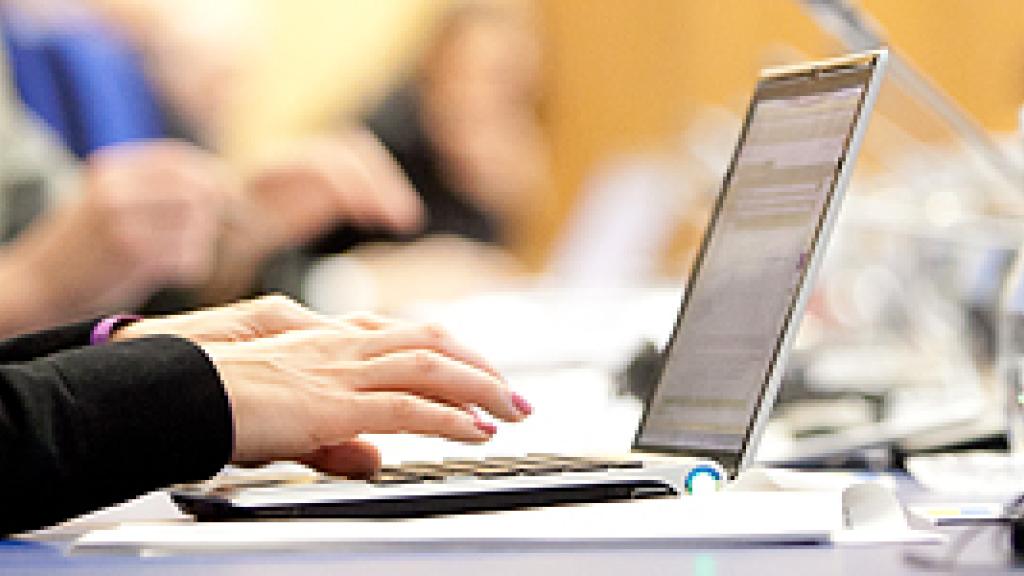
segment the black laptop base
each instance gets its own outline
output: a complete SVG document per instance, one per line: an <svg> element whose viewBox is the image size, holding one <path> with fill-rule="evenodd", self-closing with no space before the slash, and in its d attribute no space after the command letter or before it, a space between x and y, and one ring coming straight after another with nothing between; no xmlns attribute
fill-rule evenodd
<svg viewBox="0 0 1024 576"><path fill-rule="evenodd" d="M292 504L285 506L236 506L225 498L184 491L172 492L173 501L184 511L202 521L307 518L393 519L423 517L451 514L519 509L557 505L595 503L673 496L678 495L671 486L654 479L625 479L598 483L562 484L538 488L534 487L521 489L505 487L491 491L466 493L448 492L430 495L403 496L393 495L387 498L360 499Z"/></svg>

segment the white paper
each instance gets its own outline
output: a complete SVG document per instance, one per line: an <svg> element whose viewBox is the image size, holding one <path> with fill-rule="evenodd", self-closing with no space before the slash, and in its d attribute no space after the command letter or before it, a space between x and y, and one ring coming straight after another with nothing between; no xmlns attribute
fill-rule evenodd
<svg viewBox="0 0 1024 576"><path fill-rule="evenodd" d="M844 520L842 527L835 530L831 538L832 542L838 544L895 543L941 543L946 537L933 530L933 524L913 514L909 514L893 493L894 483L891 477L884 475L829 471L813 472L778 469L759 468L745 471L727 490L735 492L751 492L755 493L825 491L841 494L841 504Z"/></svg>
<svg viewBox="0 0 1024 576"><path fill-rule="evenodd" d="M1002 453L980 452L968 452L915 457L907 459L907 468L917 481L933 492L959 496L979 497L992 500L1007 501L1024 491L1024 457Z"/></svg>
<svg viewBox="0 0 1024 576"><path fill-rule="evenodd" d="M191 524L125 524L116 528L94 531L77 540L75 551L128 551L148 553L228 551L237 550L356 549L458 549L560 546L626 546L643 547L786 542L826 542L843 524L841 496L837 493L722 493L707 496L586 505L402 520L323 520L195 523Z"/></svg>
<svg viewBox="0 0 1024 576"><path fill-rule="evenodd" d="M930 524L906 512L891 490L891 480L881 475L875 482L858 482L862 475L757 469L748 471L726 491L703 496L583 505L402 520L310 520L190 523L172 522L128 522L116 527L91 531L76 542L75 551L124 551L144 553L207 552L241 550L370 549L409 550L529 548L579 546L672 547L695 545L734 545L781 542L830 542L838 544L941 542L944 536L931 530Z"/></svg>
<svg viewBox="0 0 1024 576"><path fill-rule="evenodd" d="M104 508L69 520L60 524L18 536L24 539L49 541L66 540L72 537L80 536L93 530L113 528L125 523L150 522L157 521L165 523L192 523L192 518L184 513L175 505L166 491L155 491L121 504Z"/></svg>
<svg viewBox="0 0 1024 576"><path fill-rule="evenodd" d="M805 471L771 468L752 468L741 473L738 479L727 487L728 490L739 491L833 491L840 492L852 486L868 483L877 484L891 490L896 488L892 476L857 472L833 471Z"/></svg>

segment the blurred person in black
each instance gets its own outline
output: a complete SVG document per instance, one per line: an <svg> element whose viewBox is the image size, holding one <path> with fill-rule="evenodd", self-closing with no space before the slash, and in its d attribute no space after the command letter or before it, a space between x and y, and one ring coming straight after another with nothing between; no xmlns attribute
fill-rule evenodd
<svg viewBox="0 0 1024 576"><path fill-rule="evenodd" d="M344 252L342 273L331 275L330 260L318 264L327 279L346 282L350 277L367 278L378 294L373 304L396 309L412 298L450 298L514 284L523 276L523 265L513 256L521 231L532 216L537 216L538 196L547 189L549 174L547 146L539 120L541 89L542 51L536 16L527 2L481 0L453 3L415 67L365 119L365 123L393 155L423 201L424 227L412 234L395 234L382 230L372 233L342 224L304 250L315 258ZM443 276L432 272L441 267L447 271Z"/></svg>
<svg viewBox="0 0 1024 576"><path fill-rule="evenodd" d="M528 213L547 177L546 148L537 112L540 95L541 51L534 18L524 5L492 2L470 2L456 5L443 21L439 31L411 75L394 90L367 119L367 125L392 152L422 198L426 208L426 224L420 234L448 233L487 243L508 244L513 226Z"/></svg>

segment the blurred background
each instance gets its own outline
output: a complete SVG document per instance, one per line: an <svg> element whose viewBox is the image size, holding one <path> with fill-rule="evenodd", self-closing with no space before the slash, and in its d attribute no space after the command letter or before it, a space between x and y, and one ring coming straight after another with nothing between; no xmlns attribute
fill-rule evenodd
<svg viewBox="0 0 1024 576"><path fill-rule="evenodd" d="M532 2L544 55L539 118L549 141L552 180L529 219L517 250L536 270L542 266L589 177L620 155L677 148L682 135L711 108L742 115L757 72L763 65L842 53L843 45L821 28L799 2L735 0L709 3L650 0L631 2L561 0ZM229 128L231 155L243 158L281 138L315 130L342 114L367 110L412 63L443 17L446 3L436 0L397 0L389 2L262 1L236 3L264 28L258 48L266 57L251 59L240 83L246 86ZM917 0L894 2L863 0L858 4L886 30L891 43L986 128L997 134L1015 135L1019 110L1024 94L1024 6L1005 1ZM937 127L918 122L907 127L915 137L930 143L951 137ZM884 106L878 112L897 123L908 107ZM727 148L732 146L732 135L720 137ZM865 161L860 170L878 169ZM707 167L721 173L724 165Z"/></svg>
<svg viewBox="0 0 1024 576"><path fill-rule="evenodd" d="M464 51L524 53L523 42L537 42L525 49L538 68L528 105L537 116L538 177L532 179L528 205L506 225L510 249L532 273L546 269L584 192L625 158L638 155L676 155L687 184L715 188L756 75L763 66L843 53L847 48L799 0L696 2L641 0L634 2L497 0L488 2L523 38L511 38L499 25L468 41ZM147 55L148 74L184 114L200 117L204 131L215 131L218 150L236 166L275 154L287 143L372 114L389 94L428 65L429 53L443 41L446 20L466 2L438 0L348 1L225 0L214 5L196 0L46 0L42 2L7 0L8 12L49 12L56 21L83 5L108 16ZM884 30L886 40L991 135L1012 138L1017 132L1024 77L1024 6L1004 1L912 0L897 3L863 0L855 4ZM885 91L879 113L886 126L869 146L858 172L876 172L895 156L917 153L920 146L955 144L958 136L930 117L927 104L901 98L898 85ZM680 275L704 220L700 214L674 228L659 265L673 277ZM466 83L492 81L484 71ZM496 55L495 62L465 66L506 66Z"/></svg>
<svg viewBox="0 0 1024 576"><path fill-rule="evenodd" d="M621 374L623 390L640 396L672 322L685 275L725 172L759 69L885 44L900 61L884 84L833 245L798 343L765 458L795 459L896 446L898 454L958 446L1007 447L1006 363L1020 356L1006 330L1018 311L1006 297L1024 230L1021 111L1024 100L1024 4L1007 0L714 1L648 0L347 0L3 0L3 20L11 83L23 106L77 166L90 171L110 146L173 136L214 155L237 184L215 217L212 268L162 276L69 312L61 319L130 306L149 311L179 310L269 291L283 291L330 313L369 308L440 320L507 367L593 363ZM40 203L7 200L6 214L30 227ZM20 181L4 187L8 198L23 198Z"/></svg>

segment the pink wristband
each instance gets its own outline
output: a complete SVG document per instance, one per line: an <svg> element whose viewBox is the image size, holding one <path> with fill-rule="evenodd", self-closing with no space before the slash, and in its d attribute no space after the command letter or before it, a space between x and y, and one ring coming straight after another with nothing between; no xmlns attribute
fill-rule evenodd
<svg viewBox="0 0 1024 576"><path fill-rule="evenodd" d="M110 340L116 329L125 325L142 319L140 315L126 314L118 314L104 318L95 324L91 332L90 341L90 345L97 345L105 343Z"/></svg>

